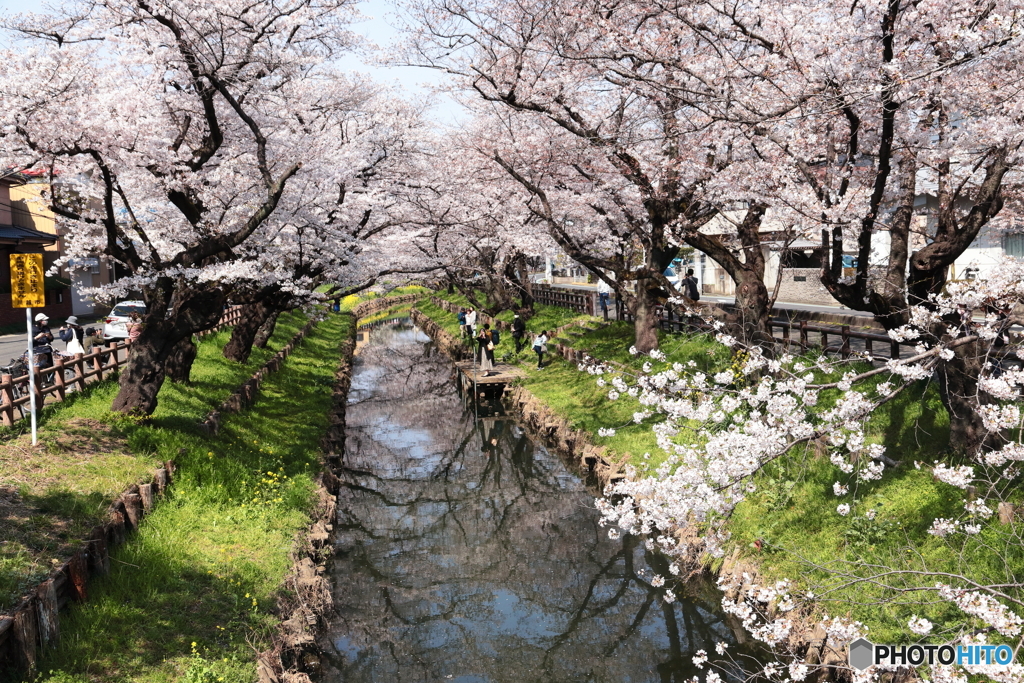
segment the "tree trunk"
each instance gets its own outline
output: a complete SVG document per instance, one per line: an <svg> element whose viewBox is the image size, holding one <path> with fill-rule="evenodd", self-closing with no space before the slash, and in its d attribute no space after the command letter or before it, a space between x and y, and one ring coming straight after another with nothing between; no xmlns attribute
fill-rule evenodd
<svg viewBox="0 0 1024 683"><path fill-rule="evenodd" d="M183 338L173 347L165 363L165 373L168 378L177 383L189 383L191 368L197 356L198 350L190 335Z"/></svg>
<svg viewBox="0 0 1024 683"><path fill-rule="evenodd" d="M941 398L949 416L950 428L950 449L955 452L975 457L990 436L985 429L977 407L982 402L978 379L982 369L982 364L978 343L974 342L954 348L954 358L941 362L937 369L937 373ZM997 439L996 435L991 435L992 439Z"/></svg>
<svg viewBox="0 0 1024 683"><path fill-rule="evenodd" d="M638 352L647 353L658 348L658 337L657 332L658 326L656 293L661 290L653 278L644 278L637 281L637 288L634 329L635 335L635 346Z"/></svg>
<svg viewBox="0 0 1024 683"><path fill-rule="evenodd" d="M260 301L245 307L241 319L234 327L230 338L222 351L225 358L245 364L249 357L257 335L259 331L270 314L272 309L266 301Z"/></svg>
<svg viewBox="0 0 1024 683"><path fill-rule="evenodd" d="M169 323L155 324L149 320L137 340L130 347L128 362L121 374L119 383L120 387L112 406L113 411L128 413L152 414L157 406L157 395L165 377L165 365L168 357L177 341L168 338L173 326Z"/></svg>
<svg viewBox="0 0 1024 683"><path fill-rule="evenodd" d="M278 318L282 311L276 309L271 312L262 324L256 334L253 343L258 348L266 348L267 345L275 330Z"/></svg>
<svg viewBox="0 0 1024 683"><path fill-rule="evenodd" d="M774 345L768 324L769 312L769 295L763 280L754 273L740 270L740 276L736 284L735 307L733 326L736 334L747 346L757 345L770 347Z"/></svg>

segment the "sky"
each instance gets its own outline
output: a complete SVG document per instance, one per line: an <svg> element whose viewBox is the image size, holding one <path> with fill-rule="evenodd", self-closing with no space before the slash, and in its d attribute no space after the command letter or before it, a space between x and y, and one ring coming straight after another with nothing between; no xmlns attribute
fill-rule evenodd
<svg viewBox="0 0 1024 683"><path fill-rule="evenodd" d="M430 87L442 83L444 76L435 70L413 67L384 67L373 64L353 54L340 60L340 65L346 69L367 73L379 82L396 85L410 99L422 98L431 92ZM362 35L370 42L383 48L398 38L398 31L392 26L396 9L393 3L386 0L363 0L357 7L367 19L352 26L353 30ZM431 115L441 123L454 123L460 119L462 108L447 96L439 94ZM46 7L47 0L0 0L0 14L41 11Z"/></svg>

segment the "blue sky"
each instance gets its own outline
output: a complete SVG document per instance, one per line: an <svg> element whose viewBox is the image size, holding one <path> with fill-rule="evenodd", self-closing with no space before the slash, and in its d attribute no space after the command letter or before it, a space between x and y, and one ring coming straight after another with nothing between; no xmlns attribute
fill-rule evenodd
<svg viewBox="0 0 1024 683"><path fill-rule="evenodd" d="M380 82L395 84L412 99L423 96L429 92L430 86L441 83L443 76L436 71L412 67L382 67L368 63L353 54L340 61L344 68L368 73ZM365 0L358 5L360 12L370 18L353 26L354 30L363 35L368 41L383 47L396 39L397 34L387 15L393 15L396 10L392 2L385 0ZM0 0L0 13L42 11L47 4L46 0ZM459 118L460 107L444 95L438 95L438 102L433 111L435 118L442 122L452 122Z"/></svg>

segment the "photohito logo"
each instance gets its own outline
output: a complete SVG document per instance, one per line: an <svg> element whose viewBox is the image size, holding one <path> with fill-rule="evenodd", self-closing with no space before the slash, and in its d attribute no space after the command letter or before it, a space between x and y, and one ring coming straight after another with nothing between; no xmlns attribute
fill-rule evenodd
<svg viewBox="0 0 1024 683"><path fill-rule="evenodd" d="M873 665L901 666L912 666L940 664L947 665L1008 665L1013 659L1013 649L1007 645L876 645L864 638L859 638L850 643L848 655L850 666L857 670L862 671Z"/></svg>

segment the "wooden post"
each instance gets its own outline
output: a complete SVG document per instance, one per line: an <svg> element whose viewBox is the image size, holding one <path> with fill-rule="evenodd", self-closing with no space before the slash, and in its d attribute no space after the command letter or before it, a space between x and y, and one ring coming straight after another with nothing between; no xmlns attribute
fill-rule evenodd
<svg viewBox="0 0 1024 683"><path fill-rule="evenodd" d="M168 474L166 468L159 468L154 475L154 483L156 487L156 493L162 494L166 489L168 481Z"/></svg>
<svg viewBox="0 0 1024 683"><path fill-rule="evenodd" d="M822 352L825 353L828 347L828 333L823 330L819 333L820 335Z"/></svg>
<svg viewBox="0 0 1024 683"><path fill-rule="evenodd" d="M131 531L137 531L141 522L143 508L140 494L133 493L122 496L128 523Z"/></svg>
<svg viewBox="0 0 1024 683"><path fill-rule="evenodd" d="M75 375L74 384L77 391L83 391L85 388L85 372L84 367L83 354L75 354L74 357L73 363Z"/></svg>
<svg viewBox="0 0 1024 683"><path fill-rule="evenodd" d="M58 605L54 581L50 579L38 585L36 602L37 608L39 637L42 648L55 646L59 638L59 628Z"/></svg>
<svg viewBox="0 0 1024 683"><path fill-rule="evenodd" d="M873 356L873 340L869 337L865 337L865 345L866 351L869 355Z"/></svg>
<svg viewBox="0 0 1024 683"><path fill-rule="evenodd" d="M0 379L0 396L2 396L2 422L4 426L10 426L14 424L13 410L14 412L12 382L12 375L4 373Z"/></svg>
<svg viewBox="0 0 1024 683"><path fill-rule="evenodd" d="M30 600L19 609L14 615L14 632L21 668L28 673L29 680L35 677L38 655L37 649L38 635L37 618L34 600Z"/></svg>
<svg viewBox="0 0 1024 683"><path fill-rule="evenodd" d="M73 556L69 562L67 568L67 576L70 588L70 592L73 599L78 602L84 602L87 598L88 560L86 552L80 551Z"/></svg>
<svg viewBox="0 0 1024 683"><path fill-rule="evenodd" d="M141 499L143 509L145 513L149 513L152 510L154 502L153 489L153 484L147 483L139 486L139 495Z"/></svg>
<svg viewBox="0 0 1024 683"><path fill-rule="evenodd" d="M102 353L98 351L93 359L94 368L96 372L96 376L98 381L102 381L103 377L103 372ZM105 345L108 349L109 349L109 345Z"/></svg>
<svg viewBox="0 0 1024 683"><path fill-rule="evenodd" d="M109 573L109 554L106 531L105 527L100 526L93 530L88 548L88 557L89 565L92 571L97 574L105 575Z"/></svg>
<svg viewBox="0 0 1024 683"><path fill-rule="evenodd" d="M900 343L894 340L890 342L890 354L892 359L899 359L900 355Z"/></svg>
<svg viewBox="0 0 1024 683"><path fill-rule="evenodd" d="M807 320L801 320L799 325L800 329L800 344L803 349L807 349L809 346L808 334L807 329Z"/></svg>
<svg viewBox="0 0 1024 683"><path fill-rule="evenodd" d="M841 329L842 341L841 352L842 358L847 359L851 355L850 344L850 327L847 325L843 325Z"/></svg>
<svg viewBox="0 0 1024 683"><path fill-rule="evenodd" d="M59 358L55 358L53 367L54 371L54 383L56 387L56 393L60 401L65 400L66 393L65 389L64 366L63 359Z"/></svg>

